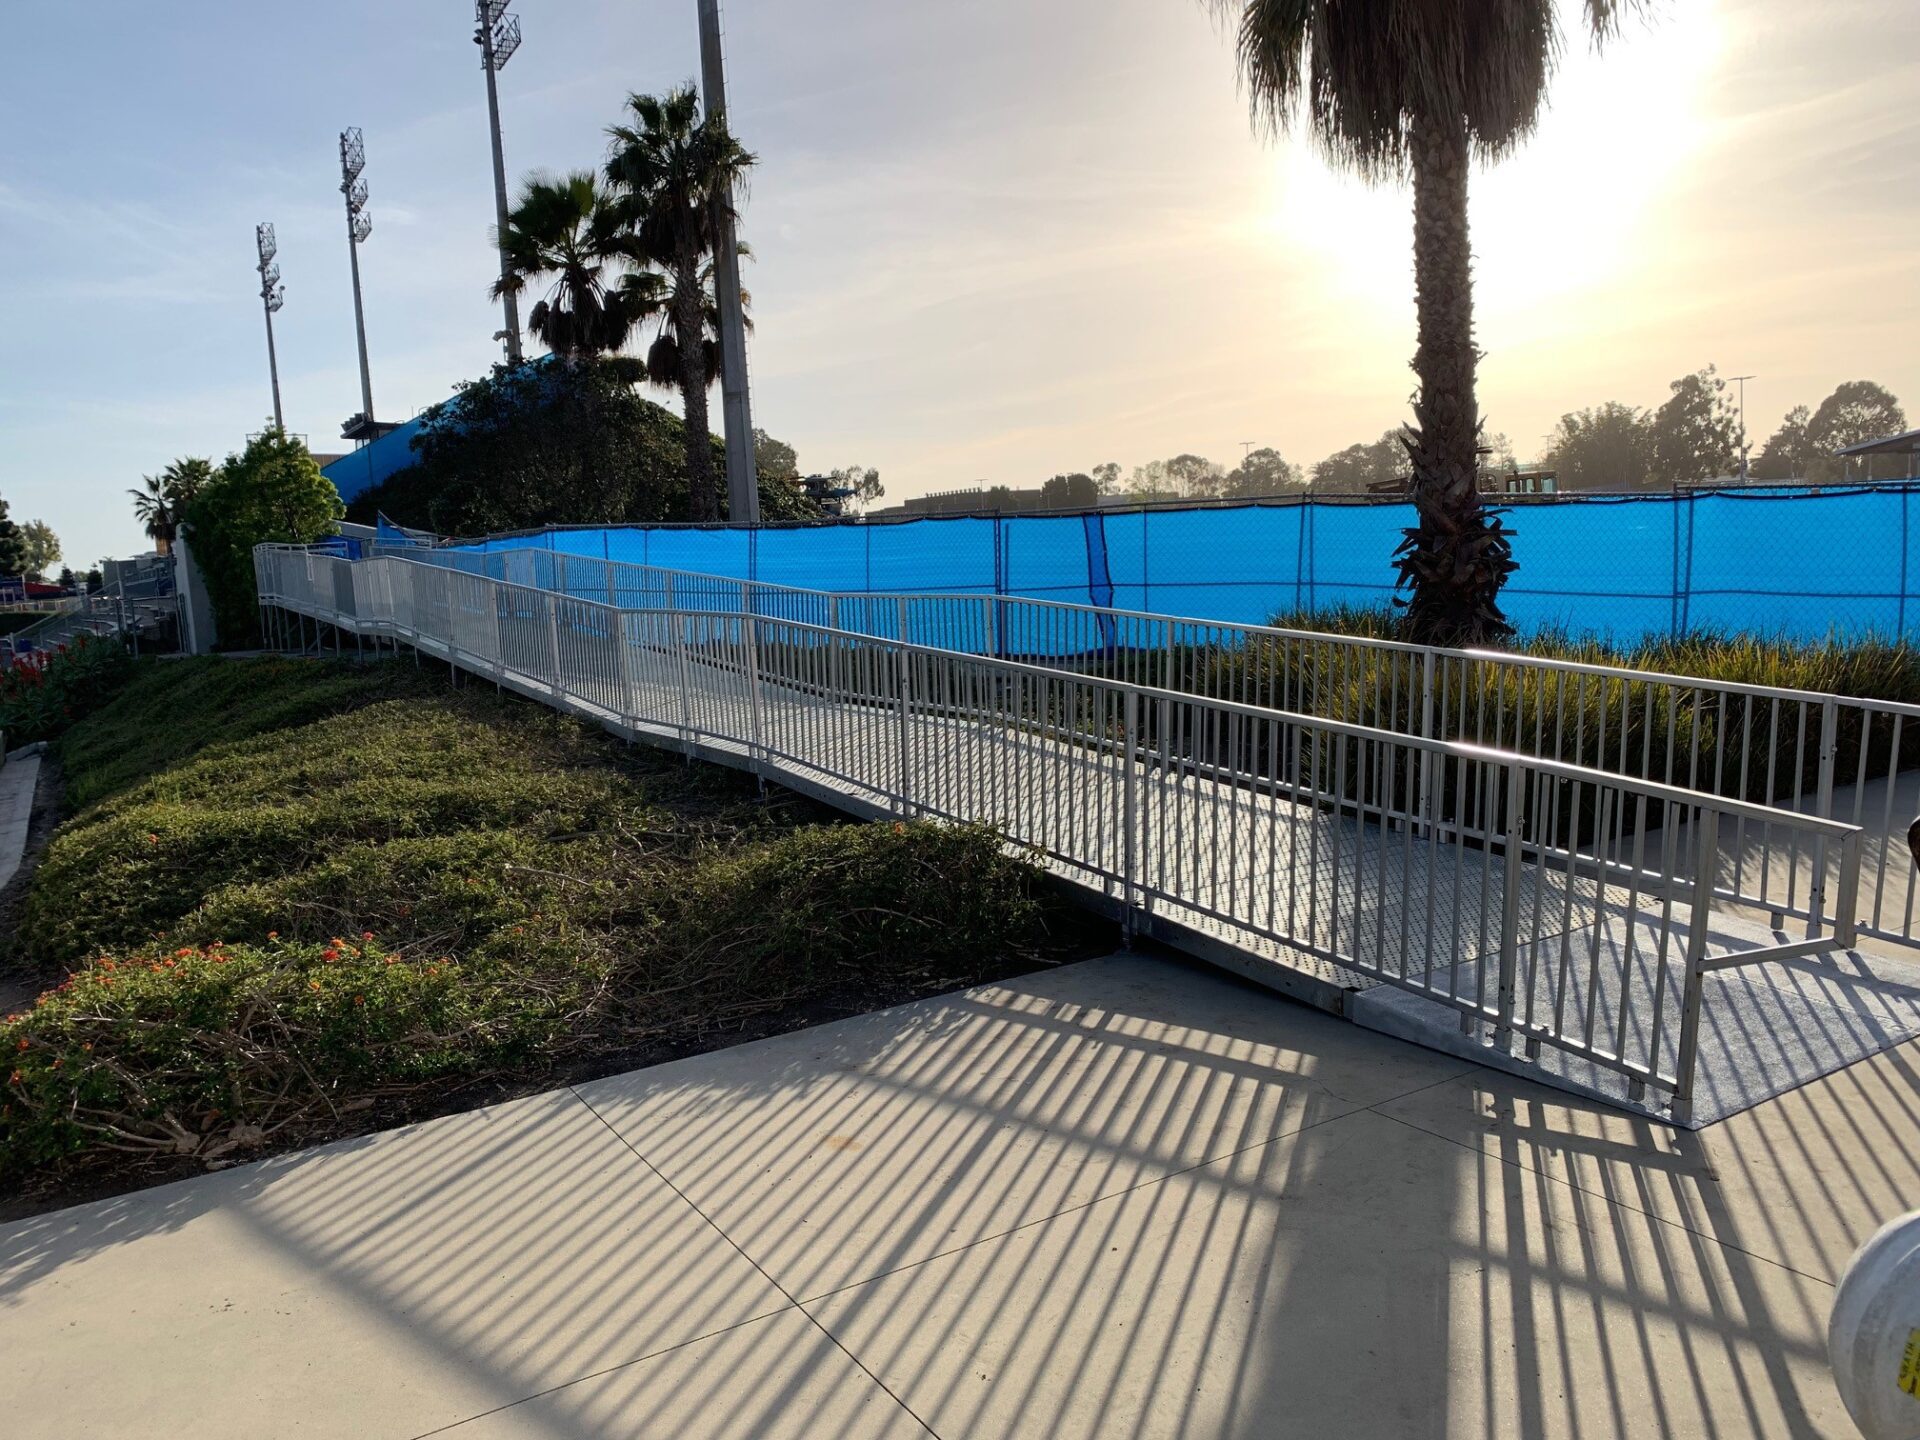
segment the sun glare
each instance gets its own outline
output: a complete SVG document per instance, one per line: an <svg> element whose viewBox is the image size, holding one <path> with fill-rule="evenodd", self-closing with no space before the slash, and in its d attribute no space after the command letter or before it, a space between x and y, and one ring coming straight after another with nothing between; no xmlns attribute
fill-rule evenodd
<svg viewBox="0 0 1920 1440"><path fill-rule="evenodd" d="M1476 303L1484 319L1532 313L1542 304L1603 292L1660 242L1661 194L1703 142L1702 83L1717 54L1718 17L1703 7L1660 12L1597 52L1578 36L1573 12L1564 17L1571 38L1538 132L1507 160L1480 169L1474 177L1471 216L1477 278ZM1330 166L1310 143L1296 136L1276 149L1267 231L1274 242L1310 263L1322 294L1346 304L1404 315L1412 289L1410 190L1403 186L1371 186Z"/></svg>

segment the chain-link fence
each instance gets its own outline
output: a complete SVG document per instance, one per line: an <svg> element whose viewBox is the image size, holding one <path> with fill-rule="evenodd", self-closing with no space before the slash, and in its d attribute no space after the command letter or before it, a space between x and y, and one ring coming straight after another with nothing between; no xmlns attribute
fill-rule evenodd
<svg viewBox="0 0 1920 1440"><path fill-rule="evenodd" d="M1395 593L1394 550L1414 515L1410 503L1355 497L1306 497L1236 506L1117 508L1075 514L941 517L761 528L663 526L566 529L462 543L470 551L537 549L823 590L1024 596L1241 623L1260 623L1280 614L1345 606L1384 607ZM1503 605L1523 633L1554 627L1622 642L1700 632L1738 632L1809 639L1860 635L1903 636L1920 627L1920 537L1915 534L1920 485L1798 492L1703 491L1624 496L1558 496L1506 501L1518 569L1504 590Z"/></svg>

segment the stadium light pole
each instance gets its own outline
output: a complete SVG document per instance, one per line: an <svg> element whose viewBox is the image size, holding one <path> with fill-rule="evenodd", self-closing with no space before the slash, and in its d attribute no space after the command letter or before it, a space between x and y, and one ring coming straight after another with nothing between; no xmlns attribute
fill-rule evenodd
<svg viewBox="0 0 1920 1440"><path fill-rule="evenodd" d="M722 391L730 520L758 525L760 514L745 348L745 331L731 186L718 185L712 200L716 211L715 286L719 318ZM727 114L719 0L698 0L703 95L708 119L724 122Z"/></svg>
<svg viewBox="0 0 1920 1440"><path fill-rule="evenodd" d="M364 140L359 127L350 127L340 133L341 190L344 197L349 239L353 296L363 401L362 430L370 432L375 422L358 256L358 250L371 231L371 218L366 209L369 193L367 183L361 176L365 166Z"/></svg>
<svg viewBox="0 0 1920 1440"><path fill-rule="evenodd" d="M1746 380L1757 378L1755 374L1727 377L1738 385L1739 445L1740 468L1739 481L1744 486L1748 480L1748 442L1745 424L1744 387Z"/></svg>
<svg viewBox="0 0 1920 1440"><path fill-rule="evenodd" d="M487 96L496 205L496 234L500 259L500 276L503 283L509 279L509 263L506 242L508 205L496 77L520 46L521 35L518 17L505 14L511 0L476 0L477 26L473 41L482 49ZM506 290L502 295L505 325L503 335L509 365L517 365L523 360L516 294Z"/></svg>
<svg viewBox="0 0 1920 1440"><path fill-rule="evenodd" d="M269 358L275 428L285 433L273 324L273 316L281 309L284 302L284 287L280 282L280 268L274 263L277 252L277 242L273 225L264 222L256 226L257 268L261 281L260 296L263 302Z"/></svg>

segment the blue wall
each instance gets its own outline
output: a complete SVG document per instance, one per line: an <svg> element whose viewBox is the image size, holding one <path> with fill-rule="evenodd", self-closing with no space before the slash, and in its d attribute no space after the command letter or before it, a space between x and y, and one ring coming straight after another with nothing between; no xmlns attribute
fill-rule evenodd
<svg viewBox="0 0 1920 1440"><path fill-rule="evenodd" d="M382 482L395 473L413 464L415 459L410 443L421 424L421 417L415 417L385 435L324 467L322 472L335 486L343 501L351 502L363 492Z"/></svg>
<svg viewBox="0 0 1920 1440"><path fill-rule="evenodd" d="M991 593L1090 603L1243 623L1260 623L1285 610L1385 604L1394 593L1393 550L1413 517L1411 504L1314 501L1262 506L1101 512L1095 524L1080 516L932 517L899 522L764 529L644 527L562 531L462 545L468 551L540 549L824 590ZM1880 486L1817 492L1704 492L1623 497L1566 497L1514 506L1506 514L1519 567L1502 594L1508 615L1524 632L1557 627L1625 642L1713 629L1816 639L1835 633L1919 637L1920 486Z"/></svg>

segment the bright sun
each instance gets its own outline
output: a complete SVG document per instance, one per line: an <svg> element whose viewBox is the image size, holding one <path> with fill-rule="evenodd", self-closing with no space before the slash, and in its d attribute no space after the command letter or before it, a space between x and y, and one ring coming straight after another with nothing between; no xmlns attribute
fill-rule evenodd
<svg viewBox="0 0 1920 1440"><path fill-rule="evenodd" d="M1547 301L1563 303L1578 292L1604 292L1642 251L1660 245L1659 201L1662 188L1704 141L1700 81L1713 62L1719 25L1709 6L1657 10L1597 55L1582 38L1570 41L1539 130L1513 157L1475 173L1471 199L1477 307L1484 321L1524 316ZM1295 138L1276 149L1268 231L1278 242L1311 259L1320 286L1341 302L1404 315L1411 293L1411 194L1403 187L1373 187L1330 167L1308 142ZM1570 36L1577 36L1577 13L1562 17Z"/></svg>

